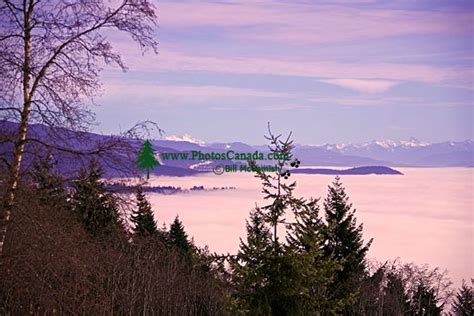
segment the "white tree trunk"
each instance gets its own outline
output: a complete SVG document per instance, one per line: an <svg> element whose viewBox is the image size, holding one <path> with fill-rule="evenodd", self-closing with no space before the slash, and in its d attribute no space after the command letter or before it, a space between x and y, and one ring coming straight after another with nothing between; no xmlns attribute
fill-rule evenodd
<svg viewBox="0 0 474 316"><path fill-rule="evenodd" d="M11 220L11 216L20 176L21 164L24 153L29 119L31 108L30 81L30 57L31 43L30 22L32 7L31 0L27 10L25 7L24 23L23 27L24 31L24 54L23 77L23 106L17 139L15 143L15 150L13 162L9 171L9 176L7 184L7 190L4 198L3 213L0 218L0 257L2 256L7 232L8 225Z"/></svg>

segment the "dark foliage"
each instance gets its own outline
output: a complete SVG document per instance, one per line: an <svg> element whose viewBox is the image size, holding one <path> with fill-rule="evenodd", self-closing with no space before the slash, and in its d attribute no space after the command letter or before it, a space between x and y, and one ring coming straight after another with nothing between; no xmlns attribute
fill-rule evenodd
<svg viewBox="0 0 474 316"><path fill-rule="evenodd" d="M474 291L472 286L468 286L463 280L463 284L456 294L452 305L455 315L460 316L474 316L474 299L473 294Z"/></svg>
<svg viewBox="0 0 474 316"><path fill-rule="evenodd" d="M193 247L192 243L189 241L188 236L184 229L184 226L177 215L175 219L170 226L169 232L168 237L169 235L169 243L184 254L189 254Z"/></svg>
<svg viewBox="0 0 474 316"><path fill-rule="evenodd" d="M431 315L435 316L440 315L443 309L443 304L439 304L439 300L435 292L435 289L427 285L423 284L419 284L416 289L411 301L409 303L409 314L413 316L418 316Z"/></svg>
<svg viewBox="0 0 474 316"><path fill-rule="evenodd" d="M41 201L53 206L60 205L64 205L67 199L67 195L65 185L65 181L59 173L55 170L54 165L55 162L53 156L48 156L48 158L39 160L34 163L33 170L31 174L32 180L36 185Z"/></svg>
<svg viewBox="0 0 474 316"><path fill-rule="evenodd" d="M7 267L0 276L0 315L47 314L116 315L227 315L227 296L225 287L212 270L204 271L196 268L178 251L165 245L159 239L148 237L141 238L139 242L130 243L122 234L109 233L107 238L98 238L92 234L69 208L57 205L53 207L43 201L36 187L22 186L19 192L19 199L10 228L4 255L0 259L0 267ZM101 225L95 225L96 230L108 228Z"/></svg>
<svg viewBox="0 0 474 316"><path fill-rule="evenodd" d="M269 266L273 248L272 243L270 230L265 223L260 209L255 209L250 215L250 221L246 222L247 234L246 240L240 240L240 249L236 257L231 260L232 277L232 281L235 291L233 306L235 313L259 315L271 315L271 305L270 278Z"/></svg>
<svg viewBox="0 0 474 316"><path fill-rule="evenodd" d="M103 234L107 234L113 231L123 230L122 224L119 212L116 198L106 190L104 182L101 180L102 176L102 170L93 163L92 163L87 170L83 169L79 174L79 178L73 182L73 193L71 199L71 206L72 210L78 217L85 227L92 235Z"/></svg>
<svg viewBox="0 0 474 316"><path fill-rule="evenodd" d="M140 237L157 235L158 231L151 206L146 197L140 185L137 189L136 197L137 199L137 208L133 212L131 216L131 222L134 223L134 235Z"/></svg>
<svg viewBox="0 0 474 316"><path fill-rule="evenodd" d="M334 281L330 288L331 295L334 299L345 300L349 303L355 301L360 287L360 283L364 276L366 255L372 241L364 244L362 233L362 224L357 225L355 216L355 212L352 208L339 177L336 177L334 182L329 188L328 195L324 202L324 207L326 223L326 227L323 231L325 235L325 240L324 251L327 256L332 256L342 264L342 269L336 273ZM346 310L347 314L353 312Z"/></svg>

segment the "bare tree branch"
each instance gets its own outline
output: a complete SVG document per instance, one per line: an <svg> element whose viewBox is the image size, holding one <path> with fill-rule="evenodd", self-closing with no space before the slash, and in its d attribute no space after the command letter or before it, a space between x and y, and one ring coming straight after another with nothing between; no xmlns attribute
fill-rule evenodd
<svg viewBox="0 0 474 316"><path fill-rule="evenodd" d="M114 64L125 70L125 66L119 54L115 53L103 30L110 28L129 35L144 51L149 48L157 53L157 43L154 37L153 28L156 23L155 8L149 0L123 0L115 7L113 3L102 0L70 1L64 0L47 1L36 0L3 0L0 5L0 71L0 120L19 121L17 129L12 133L14 140L9 172L9 177L4 202L3 212L0 216L0 255L2 254L7 225L9 221L20 176L23 157L26 151L26 143L32 143L82 156L101 152L112 148L104 144L96 144L101 149L87 151L81 155L78 151L54 140L63 138L61 127L81 131L87 130L94 117L84 103L86 98L92 101L100 87L99 76L102 64ZM28 134L31 123L41 123L53 127L49 132L57 135L46 140Z"/></svg>

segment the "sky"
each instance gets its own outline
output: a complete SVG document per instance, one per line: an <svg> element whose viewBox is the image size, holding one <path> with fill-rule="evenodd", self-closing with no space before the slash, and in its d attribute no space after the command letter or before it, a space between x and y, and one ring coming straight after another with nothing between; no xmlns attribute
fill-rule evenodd
<svg viewBox="0 0 474 316"><path fill-rule="evenodd" d="M129 68L128 72L106 67L101 75L103 89L96 101L100 106L95 109L98 123L93 130L108 134L126 130L138 121L152 120L167 132L163 137L177 139L184 137L209 142L241 141L252 144L263 144L268 121L275 132L286 133L292 131L295 142L302 144L355 143L381 139L404 140L413 137L425 142L460 141L473 138L474 76L474 2L451 0L383 0L281 1L271 0L223 1L173 1L156 1L158 20L156 35L159 42L159 54L142 53L135 42L124 36L110 34L111 42Z"/></svg>

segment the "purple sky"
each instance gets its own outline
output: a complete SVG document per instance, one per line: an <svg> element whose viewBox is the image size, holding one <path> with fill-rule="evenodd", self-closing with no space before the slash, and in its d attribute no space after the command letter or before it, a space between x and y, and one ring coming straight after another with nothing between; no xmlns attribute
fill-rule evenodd
<svg viewBox="0 0 474 316"><path fill-rule="evenodd" d="M361 0L310 1L180 1L174 0L156 2L159 18L157 36L160 43L159 56L148 53L142 55L135 43L116 34L110 34L115 48L122 53L129 70L126 74L112 68L103 71L104 94L96 100L103 105L96 110L99 123L95 130L108 133L124 130L140 120L150 119L155 121L167 132L167 136L187 134L205 141L241 141L257 144L262 142L268 120L276 130L284 132L293 130L296 142L308 144L354 142L388 138L399 140L413 136L425 141L461 140L473 138L473 41L474 9L471 1L401 0L383 1Z"/></svg>

